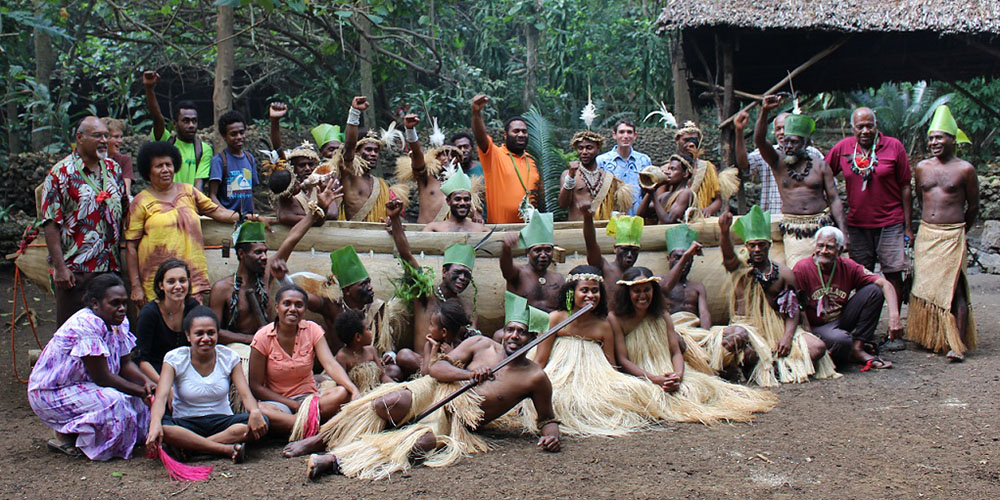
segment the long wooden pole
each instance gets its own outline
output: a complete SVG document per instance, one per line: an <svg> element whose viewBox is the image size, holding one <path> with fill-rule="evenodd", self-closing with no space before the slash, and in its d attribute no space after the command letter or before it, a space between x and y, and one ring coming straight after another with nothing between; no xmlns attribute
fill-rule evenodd
<svg viewBox="0 0 1000 500"><path fill-rule="evenodd" d="M808 60L794 69L777 83L765 92L764 95L768 95L778 90L788 83L793 78L819 61L831 54L845 44L853 35L846 35L829 47L818 53ZM723 128L730 124L740 112L748 111L758 104L757 102L752 102L720 123L718 127Z"/></svg>
<svg viewBox="0 0 1000 500"><path fill-rule="evenodd" d="M584 306L561 322L505 358L490 370L490 374L493 375L502 368L516 359L525 354L540 343L544 341L589 311L593 308L593 304L585 304ZM476 385L475 381L471 380L464 385L419 414L407 424L416 423L433 413Z"/></svg>

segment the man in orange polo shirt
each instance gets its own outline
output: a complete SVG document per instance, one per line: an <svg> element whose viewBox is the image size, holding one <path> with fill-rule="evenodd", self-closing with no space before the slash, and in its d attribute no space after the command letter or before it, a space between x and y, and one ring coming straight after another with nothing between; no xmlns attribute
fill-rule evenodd
<svg viewBox="0 0 1000 500"><path fill-rule="evenodd" d="M504 144L499 146L495 145L488 133L481 113L490 99L484 95L476 95L472 102L472 130L479 149L479 155L486 183L486 192L487 212L490 223L519 223L524 221L519 211L526 198L536 203L545 197L540 175L533 159L524 152L528 141L527 125L523 117L517 116L508 119L504 125Z"/></svg>

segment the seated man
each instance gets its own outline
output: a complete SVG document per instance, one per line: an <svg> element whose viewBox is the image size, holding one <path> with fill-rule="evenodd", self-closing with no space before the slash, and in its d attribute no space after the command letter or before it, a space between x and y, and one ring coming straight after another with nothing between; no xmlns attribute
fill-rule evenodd
<svg viewBox="0 0 1000 500"><path fill-rule="evenodd" d="M867 346L874 348L875 334L885 297L889 300L889 328L892 336L901 335L903 329L899 316L899 305L894 288L885 278L871 273L859 264L840 255L844 248L844 235L838 228L827 226L818 230L815 236L815 251L811 258L800 260L793 269L800 294L800 301L804 305L811 332L823 340L834 361L839 365L848 362L853 362L863 365L861 371L890 368L893 364L865 351Z"/></svg>
<svg viewBox="0 0 1000 500"><path fill-rule="evenodd" d="M447 217L442 220L436 220L425 225L423 231L430 232L484 232L488 231L485 225L472 219L474 214L477 197L472 181L462 170L457 170L440 186L440 190L444 195L445 206L448 210Z"/></svg>
<svg viewBox="0 0 1000 500"><path fill-rule="evenodd" d="M508 291L527 298L530 305L547 312L557 309L561 298L559 292L564 282L563 275L549 268L553 263L554 244L553 217L552 213L542 213L536 212L529 223L517 233L510 232L504 237L500 258L500 268ZM513 260L512 249L515 244L526 250L527 264L515 264Z"/></svg>
<svg viewBox="0 0 1000 500"><path fill-rule="evenodd" d="M580 207L584 217L583 221L583 235L587 251L587 264L600 270L604 280L607 293L610 297L614 297L618 287L616 283L627 269L635 265L640 252L640 243L644 225L643 218L636 216L615 216L610 219L605 229L608 235L615 237L616 241L614 246L615 260L610 262L603 257L600 246L597 241L594 223L594 214L589 203L583 202Z"/></svg>
<svg viewBox="0 0 1000 500"><path fill-rule="evenodd" d="M731 285L729 305L731 321L749 327L765 341L766 345L755 348L756 362L749 379L762 386L775 386L779 383L796 383L808 381L809 375L819 379L839 377L821 339L799 328L800 312L795 292L795 277L791 270L770 260L771 234L770 214L755 205L748 214L738 219L734 225L731 213L725 212L719 217L720 243L725 268L730 274ZM745 261L736 255L730 236L731 224L736 235L743 240L747 256Z"/></svg>
<svg viewBox="0 0 1000 500"><path fill-rule="evenodd" d="M688 214L688 210L696 205L696 197L694 193L688 186L692 173L692 158L684 153L672 155L668 163L661 168L655 167L649 167L640 173L640 184L643 188L644 194L636 215L661 224L671 224L685 221Z"/></svg>
<svg viewBox="0 0 1000 500"><path fill-rule="evenodd" d="M384 386L344 407L339 415L325 424L318 435L288 446L285 454L292 456L328 449L331 453L310 456L308 474L310 480L331 472L364 479L379 479L410 468L410 458L422 453L426 463L441 466L453 464L464 454L482 452L488 449L487 443L471 432L502 416L523 400L530 399L537 412L537 426L542 436L536 445L545 450L554 452L560 449L559 423L555 418L551 401L552 387L544 371L535 363L522 355L491 376L490 369L528 343L549 325L547 315L533 307L508 320L502 345L486 337L476 336L467 339L431 366L430 375L401 385ZM478 385L423 421L404 426L423 410L458 387L458 382L475 381ZM385 432L391 426L399 429Z"/></svg>

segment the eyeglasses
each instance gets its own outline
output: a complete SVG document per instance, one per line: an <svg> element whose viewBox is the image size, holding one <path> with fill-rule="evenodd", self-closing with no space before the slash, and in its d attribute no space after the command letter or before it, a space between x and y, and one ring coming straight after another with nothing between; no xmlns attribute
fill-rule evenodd
<svg viewBox="0 0 1000 500"><path fill-rule="evenodd" d="M89 137L95 139L110 139L111 135L108 133L89 133L87 134L83 134Z"/></svg>

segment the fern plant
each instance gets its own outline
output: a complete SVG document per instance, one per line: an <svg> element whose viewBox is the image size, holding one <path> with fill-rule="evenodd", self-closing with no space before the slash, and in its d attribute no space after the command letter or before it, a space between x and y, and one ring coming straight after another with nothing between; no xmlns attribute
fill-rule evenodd
<svg viewBox="0 0 1000 500"><path fill-rule="evenodd" d="M527 152L535 161L540 173L545 193L544 200L544 206L538 206L539 210L552 212L556 221L566 220L566 211L558 207L558 201L561 174L568 166L564 151L556 145L554 126L546 119L536 107L532 106L523 116L527 123L529 138L527 146Z"/></svg>

